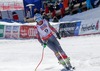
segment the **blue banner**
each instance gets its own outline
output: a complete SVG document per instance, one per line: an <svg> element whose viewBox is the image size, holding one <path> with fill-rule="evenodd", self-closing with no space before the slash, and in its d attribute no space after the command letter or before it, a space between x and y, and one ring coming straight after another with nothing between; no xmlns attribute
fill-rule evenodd
<svg viewBox="0 0 100 71"><path fill-rule="evenodd" d="M76 27L74 31L74 35L77 36L79 35L79 31L81 23L81 21L77 22L76 23Z"/></svg>
<svg viewBox="0 0 100 71"><path fill-rule="evenodd" d="M39 11L42 6L42 4L41 0L23 0L24 7L25 13L25 17L27 15L27 11L30 11L31 18L32 17L34 16L34 8L37 8ZM35 5L31 7L33 8L30 9L29 6L26 5L30 5L29 4L33 5L31 4Z"/></svg>
<svg viewBox="0 0 100 71"><path fill-rule="evenodd" d="M76 22L78 21L74 22L71 22L67 23L69 22L65 23L67 22L63 23L60 23L59 28L59 33L61 37L74 36L75 36L79 35L79 31L81 23L81 21Z"/></svg>

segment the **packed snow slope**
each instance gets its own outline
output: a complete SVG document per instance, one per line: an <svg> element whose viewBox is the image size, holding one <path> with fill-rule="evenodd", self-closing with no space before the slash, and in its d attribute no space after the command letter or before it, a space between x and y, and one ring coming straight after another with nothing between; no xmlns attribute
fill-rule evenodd
<svg viewBox="0 0 100 71"><path fill-rule="evenodd" d="M39 62L41 58L42 48L43 48L40 44L36 39L26 40L12 40L0 39L0 71L34 71L34 70ZM72 37L63 38L60 40L59 41L63 49L70 58L71 60L72 65L76 67L76 70L74 71L96 71L96 70L100 71L100 35L92 35L88 36ZM63 69L62 65L59 65L57 60L53 52L47 47L45 49L44 58L42 63L37 70L38 71L64 71L64 67Z"/></svg>

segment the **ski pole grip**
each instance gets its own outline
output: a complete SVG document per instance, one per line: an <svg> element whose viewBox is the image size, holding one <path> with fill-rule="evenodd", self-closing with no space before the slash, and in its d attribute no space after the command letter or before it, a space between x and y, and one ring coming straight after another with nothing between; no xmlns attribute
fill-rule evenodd
<svg viewBox="0 0 100 71"><path fill-rule="evenodd" d="M43 43L43 47L46 48L47 44L45 43Z"/></svg>

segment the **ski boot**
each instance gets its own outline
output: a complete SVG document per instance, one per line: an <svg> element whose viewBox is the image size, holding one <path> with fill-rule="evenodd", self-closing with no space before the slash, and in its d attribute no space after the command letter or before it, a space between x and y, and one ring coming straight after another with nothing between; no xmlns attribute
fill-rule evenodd
<svg viewBox="0 0 100 71"><path fill-rule="evenodd" d="M59 59L59 64L61 64L66 70L70 70L70 69L66 64L66 63L62 58L60 61Z"/></svg>
<svg viewBox="0 0 100 71"><path fill-rule="evenodd" d="M73 68L70 62L70 58L69 57L65 59L64 59L67 66L70 70L74 70L75 68L74 66Z"/></svg>
<svg viewBox="0 0 100 71"><path fill-rule="evenodd" d="M70 58L65 54L61 54L63 59L65 62L67 67L65 67L69 70L74 69L76 68L74 66L73 68L70 62Z"/></svg>

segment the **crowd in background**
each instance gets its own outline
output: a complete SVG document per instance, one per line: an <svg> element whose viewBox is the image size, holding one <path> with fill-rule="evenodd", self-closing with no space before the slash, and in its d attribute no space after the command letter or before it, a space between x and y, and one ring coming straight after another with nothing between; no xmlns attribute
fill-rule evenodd
<svg viewBox="0 0 100 71"><path fill-rule="evenodd" d="M51 18L55 19L52 21L57 22L58 20L59 19L63 17L67 14L74 14L74 12L72 12L73 9L76 4L79 4L78 8L77 13L80 12L82 12L83 11L82 6L83 6L82 3L85 2L86 2L86 9L85 10L91 9L99 6L100 4L100 0L68 0L70 1L66 0L68 1L64 0L59 0L61 1L57 1L54 3L50 3L44 2L43 9L42 7L39 11L36 7L34 10L34 14L37 13L37 12L42 14L44 18L46 18L49 22L49 18ZM58 14L57 16L56 11L58 11L59 9L60 13L59 16ZM68 11L66 14L66 10L64 9L68 8L67 11ZM48 16L49 13L49 17Z"/></svg>
<svg viewBox="0 0 100 71"><path fill-rule="evenodd" d="M99 6L100 6L100 0L55 0L57 1L54 0L54 2L49 2L43 1L43 6L44 7L40 8L40 10L36 8L34 8L34 14L37 13L41 13L42 16L43 14L43 18L48 19L46 20L50 21L50 19L54 19L51 21L56 22L58 22L60 18L64 17L65 15L69 15L70 14L71 15L85 11L90 9L95 8ZM14 21L18 21L19 19L19 14L16 12L11 12L12 14L12 18ZM30 9L25 11L27 14L25 16L26 19L28 19L32 17L31 14L31 10ZM2 19L2 15L0 11L0 19ZM48 0L51 1L53 0ZM77 8L76 6L77 4ZM9 17L9 14L8 15Z"/></svg>

